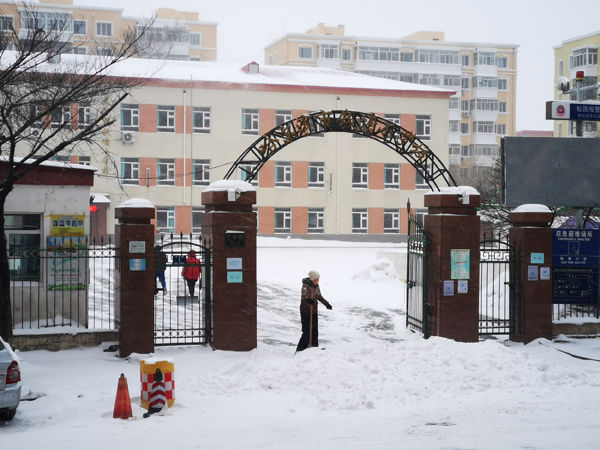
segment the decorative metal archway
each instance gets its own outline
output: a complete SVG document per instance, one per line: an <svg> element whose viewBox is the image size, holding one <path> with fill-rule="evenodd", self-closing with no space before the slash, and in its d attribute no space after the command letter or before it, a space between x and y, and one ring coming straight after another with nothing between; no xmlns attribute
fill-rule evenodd
<svg viewBox="0 0 600 450"><path fill-rule="evenodd" d="M246 181L252 181L265 163L276 153L288 145L304 137L327 132L343 132L361 135L378 141L390 148L410 162L419 172L432 190L439 190L438 179L442 178L448 186L456 186L455 180L439 158L432 152L430 148L413 133L373 113L343 110L334 110L316 112L300 116L284 123L274 128L260 137L241 154L225 175L225 179L232 177L238 167L246 173Z"/></svg>

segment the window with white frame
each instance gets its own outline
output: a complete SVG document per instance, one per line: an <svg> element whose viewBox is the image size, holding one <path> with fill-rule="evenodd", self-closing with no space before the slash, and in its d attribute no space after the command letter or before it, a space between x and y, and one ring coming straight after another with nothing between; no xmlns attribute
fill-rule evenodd
<svg viewBox="0 0 600 450"><path fill-rule="evenodd" d="M441 80L440 79L441 75L437 74L420 74L419 77L419 84L424 85L432 85L436 86L441 84Z"/></svg>
<svg viewBox="0 0 600 450"><path fill-rule="evenodd" d="M473 78L473 87L476 88L497 88L498 86L498 78L496 77L484 76L476 76L474 77Z"/></svg>
<svg viewBox="0 0 600 450"><path fill-rule="evenodd" d="M449 104L449 109L452 110L459 110L460 108L460 98L458 97L450 97Z"/></svg>
<svg viewBox="0 0 600 450"><path fill-rule="evenodd" d="M14 28L14 18L11 16L2 16L4 17L0 17L0 31L12 31Z"/></svg>
<svg viewBox="0 0 600 450"><path fill-rule="evenodd" d="M368 208L352 208L352 233L368 233Z"/></svg>
<svg viewBox="0 0 600 450"><path fill-rule="evenodd" d="M468 77L462 77L461 80L461 88L464 89L470 89L470 78Z"/></svg>
<svg viewBox="0 0 600 450"><path fill-rule="evenodd" d="M497 57L496 60L496 66L500 68L507 68L508 66L508 58L506 57Z"/></svg>
<svg viewBox="0 0 600 450"><path fill-rule="evenodd" d="M73 22L73 27L74 35L87 35L87 22L86 20L78 19L74 19Z"/></svg>
<svg viewBox="0 0 600 450"><path fill-rule="evenodd" d="M431 140L431 115L416 115L416 134L419 139L424 140Z"/></svg>
<svg viewBox="0 0 600 450"><path fill-rule="evenodd" d="M139 131L139 105L135 104L121 104L121 131Z"/></svg>
<svg viewBox="0 0 600 450"><path fill-rule="evenodd" d="M292 162L275 161L275 187L292 187Z"/></svg>
<svg viewBox="0 0 600 450"><path fill-rule="evenodd" d="M384 114L384 119L395 124L396 125L400 126L401 124L401 115L399 114Z"/></svg>
<svg viewBox="0 0 600 450"><path fill-rule="evenodd" d="M498 145L492 145L478 144L476 145L472 145L472 149L470 149L471 153L476 156L498 156L498 149L499 149Z"/></svg>
<svg viewBox="0 0 600 450"><path fill-rule="evenodd" d="M571 64L571 68L574 68L589 65L597 65L598 48L593 48L588 47L584 48L573 50L572 58L570 58Z"/></svg>
<svg viewBox="0 0 600 450"><path fill-rule="evenodd" d="M458 120L450 120L449 123L449 132L454 133L459 133L460 131L460 121Z"/></svg>
<svg viewBox="0 0 600 450"><path fill-rule="evenodd" d="M461 156L463 157L467 157L472 156L472 148L468 145L463 145L465 146L461 146Z"/></svg>
<svg viewBox="0 0 600 450"><path fill-rule="evenodd" d="M429 186L424 175L423 170L429 179L431 176L432 164L427 161L423 164L423 167L416 167L415 178L415 189L429 189Z"/></svg>
<svg viewBox="0 0 600 450"><path fill-rule="evenodd" d="M291 208L283 208L279 207L274 209L274 233L291 233Z"/></svg>
<svg viewBox="0 0 600 450"><path fill-rule="evenodd" d="M461 133L464 134L469 134L469 123L467 122L465 123L461 123Z"/></svg>
<svg viewBox="0 0 600 450"><path fill-rule="evenodd" d="M157 132L174 133L175 131L175 106L157 105Z"/></svg>
<svg viewBox="0 0 600 450"><path fill-rule="evenodd" d="M78 164L88 166L92 165L91 164L91 157L89 156L79 156L78 160Z"/></svg>
<svg viewBox="0 0 600 450"><path fill-rule="evenodd" d="M255 170L256 166L256 164L243 164L239 166L240 170L241 180L246 182L248 178L251 173ZM254 186L258 186L259 184L259 172L257 172L255 176L250 183L250 184Z"/></svg>
<svg viewBox="0 0 600 450"><path fill-rule="evenodd" d="M20 281L37 282L41 281L40 277L41 269L41 258L26 257L29 255L40 250L42 237L41 232L42 219L40 214L4 214L3 218L8 246L8 254L12 255L9 262L10 277L11 281Z"/></svg>
<svg viewBox="0 0 600 450"><path fill-rule="evenodd" d="M462 55L461 58L461 65L466 67L470 66L470 55Z"/></svg>
<svg viewBox="0 0 600 450"><path fill-rule="evenodd" d="M400 189L400 165L393 163L384 164L384 189Z"/></svg>
<svg viewBox="0 0 600 450"><path fill-rule="evenodd" d="M193 133L210 134L211 130L211 107L193 107Z"/></svg>
<svg viewBox="0 0 600 450"><path fill-rule="evenodd" d="M351 61L352 59L352 50L348 48L342 48L341 52L342 58L342 60L347 61Z"/></svg>
<svg viewBox="0 0 600 450"><path fill-rule="evenodd" d="M564 65L563 60L559 60L558 63L558 75L559 77L564 75Z"/></svg>
<svg viewBox="0 0 600 450"><path fill-rule="evenodd" d="M364 188L364 189L368 188L368 163L352 163L352 188Z"/></svg>
<svg viewBox="0 0 600 450"><path fill-rule="evenodd" d="M278 126L292 119L292 110L275 110L275 126Z"/></svg>
<svg viewBox="0 0 600 450"><path fill-rule="evenodd" d="M190 32L189 36L190 44L191 46L200 47L201 47L202 44L201 39L201 33L195 32Z"/></svg>
<svg viewBox="0 0 600 450"><path fill-rule="evenodd" d="M139 158L121 158L121 185L139 185Z"/></svg>
<svg viewBox="0 0 600 450"><path fill-rule="evenodd" d="M242 134L251 135L259 135L259 109L242 109Z"/></svg>
<svg viewBox="0 0 600 450"><path fill-rule="evenodd" d="M192 211L192 233L196 233L200 234L202 231L202 217L205 212L205 206L193 206Z"/></svg>
<svg viewBox="0 0 600 450"><path fill-rule="evenodd" d="M506 113L507 111L507 102L499 102L499 112L502 113Z"/></svg>
<svg viewBox="0 0 600 450"><path fill-rule="evenodd" d="M156 228L159 233L175 233L175 208L172 206L157 206L156 217Z"/></svg>
<svg viewBox="0 0 600 450"><path fill-rule="evenodd" d="M323 126L319 123L318 118L317 119L313 119L309 121L310 125L311 132L313 131L315 132L309 136L311 137L324 137L325 134L323 130L324 130ZM310 114L312 114L319 111L310 111Z"/></svg>
<svg viewBox="0 0 600 450"><path fill-rule="evenodd" d="M404 52L400 53L400 61L403 62L413 62L413 56L414 56L412 52Z"/></svg>
<svg viewBox="0 0 600 450"><path fill-rule="evenodd" d="M446 86L457 87L461 86L462 82L462 79L460 75L444 75L443 81L443 85Z"/></svg>
<svg viewBox="0 0 600 450"><path fill-rule="evenodd" d="M358 59L363 60L388 61L400 61L400 49L393 47L376 47L358 46Z"/></svg>
<svg viewBox="0 0 600 450"><path fill-rule="evenodd" d="M174 186L175 184L175 159L167 159L161 158L157 160L157 185Z"/></svg>
<svg viewBox="0 0 600 450"><path fill-rule="evenodd" d="M112 37L113 33L113 31L112 22L105 22L97 21L96 24L96 35L99 36L108 37Z"/></svg>
<svg viewBox="0 0 600 450"><path fill-rule="evenodd" d="M83 46L79 45L72 48L71 49L71 53L73 54L86 55L87 53L87 48Z"/></svg>
<svg viewBox="0 0 600 450"><path fill-rule="evenodd" d="M51 115L51 123L50 121L51 128L55 129L69 127L71 120L71 106L57 107Z"/></svg>
<svg viewBox="0 0 600 450"><path fill-rule="evenodd" d="M464 100L462 101L461 102L461 110L464 111L469 111L469 102L468 100Z"/></svg>
<svg viewBox="0 0 600 450"><path fill-rule="evenodd" d="M400 233L400 213L398 209L384 209L384 233Z"/></svg>
<svg viewBox="0 0 600 450"><path fill-rule="evenodd" d="M84 103L78 105L78 125L79 129L84 128L90 124L91 120L91 109L89 105Z"/></svg>
<svg viewBox="0 0 600 450"><path fill-rule="evenodd" d="M475 55L474 59L475 65L484 65L495 66L496 64L496 54L492 52L476 52Z"/></svg>
<svg viewBox="0 0 600 450"><path fill-rule="evenodd" d="M72 24L72 14L65 12L56 12L33 10L21 11L21 28L28 29L40 29L46 32L56 31L61 32L70 32Z"/></svg>
<svg viewBox="0 0 600 450"><path fill-rule="evenodd" d="M29 104L29 120L36 120L29 126L35 129L42 128L43 124L41 115L44 110L41 104Z"/></svg>
<svg viewBox="0 0 600 450"><path fill-rule="evenodd" d="M454 156L460 156L461 154L461 145L459 144L449 144L449 155Z"/></svg>
<svg viewBox="0 0 600 450"><path fill-rule="evenodd" d="M325 183L324 168L324 162L308 162L308 187L324 187Z"/></svg>
<svg viewBox="0 0 600 450"><path fill-rule="evenodd" d="M498 111L499 107L499 99L471 99L470 102L471 110L490 111Z"/></svg>
<svg viewBox="0 0 600 450"><path fill-rule="evenodd" d="M308 208L308 233L324 233L324 208Z"/></svg>
<svg viewBox="0 0 600 450"><path fill-rule="evenodd" d="M473 129L475 133L494 133L494 122L492 121L474 121L473 124Z"/></svg>
<svg viewBox="0 0 600 450"><path fill-rule="evenodd" d="M298 50L298 58L301 59L311 59L314 57L312 56L313 48L311 47L299 47Z"/></svg>
<svg viewBox="0 0 600 450"><path fill-rule="evenodd" d="M338 59L339 57L338 53L339 49L339 45L321 44L319 46L319 58L326 59Z"/></svg>
<svg viewBox="0 0 600 450"><path fill-rule="evenodd" d="M496 127L496 134L501 135L506 135L507 133L507 128L506 124L497 124Z"/></svg>
<svg viewBox="0 0 600 450"><path fill-rule="evenodd" d="M193 185L202 186L208 186L210 183L210 160L204 159L193 159Z"/></svg>
<svg viewBox="0 0 600 450"><path fill-rule="evenodd" d="M416 61L426 63L453 64L459 64L459 52L450 50L424 49L418 49L416 52Z"/></svg>
<svg viewBox="0 0 600 450"><path fill-rule="evenodd" d="M506 79L498 79L498 89L501 90L507 90L508 88L508 80Z"/></svg>

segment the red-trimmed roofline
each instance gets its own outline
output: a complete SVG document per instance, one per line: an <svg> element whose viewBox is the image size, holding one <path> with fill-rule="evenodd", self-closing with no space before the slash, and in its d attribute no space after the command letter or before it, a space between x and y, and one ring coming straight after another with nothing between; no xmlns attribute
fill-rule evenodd
<svg viewBox="0 0 600 450"><path fill-rule="evenodd" d="M63 167L49 166L38 166L16 182L15 184L24 185L49 185L78 186L93 186L94 182L94 170L74 168L67 166ZM0 180L6 176L8 163L5 161L0 161Z"/></svg>

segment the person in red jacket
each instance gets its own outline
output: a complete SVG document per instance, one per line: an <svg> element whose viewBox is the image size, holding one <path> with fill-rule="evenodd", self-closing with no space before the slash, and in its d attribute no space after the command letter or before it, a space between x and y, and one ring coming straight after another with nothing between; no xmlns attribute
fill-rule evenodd
<svg viewBox="0 0 600 450"><path fill-rule="evenodd" d="M199 278L201 270L199 261L194 250L190 250L187 255L185 264L182 270L181 274L186 281L191 298L194 296L195 286Z"/></svg>

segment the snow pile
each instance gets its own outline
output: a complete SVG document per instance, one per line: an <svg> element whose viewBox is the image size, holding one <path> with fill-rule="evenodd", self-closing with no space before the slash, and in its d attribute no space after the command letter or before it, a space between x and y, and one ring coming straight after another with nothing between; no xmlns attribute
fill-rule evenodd
<svg viewBox="0 0 600 450"><path fill-rule="evenodd" d="M376 260L371 266L356 274L350 279L355 280L361 280L375 282L384 281L398 278L394 263L388 258L383 257Z"/></svg>

